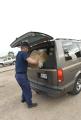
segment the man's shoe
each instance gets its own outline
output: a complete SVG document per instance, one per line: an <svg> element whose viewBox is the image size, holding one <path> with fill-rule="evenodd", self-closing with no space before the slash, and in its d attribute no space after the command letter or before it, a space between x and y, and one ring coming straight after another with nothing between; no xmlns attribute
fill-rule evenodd
<svg viewBox="0 0 81 120"><path fill-rule="evenodd" d="M30 105L28 105L28 109L29 108L37 107L38 104L37 103L33 103Z"/></svg>
<svg viewBox="0 0 81 120"><path fill-rule="evenodd" d="M23 99L20 101L23 103L26 101Z"/></svg>

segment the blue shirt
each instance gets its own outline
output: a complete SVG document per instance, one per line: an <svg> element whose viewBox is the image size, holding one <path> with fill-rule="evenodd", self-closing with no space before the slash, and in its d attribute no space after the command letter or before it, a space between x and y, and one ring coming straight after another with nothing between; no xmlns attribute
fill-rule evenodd
<svg viewBox="0 0 81 120"><path fill-rule="evenodd" d="M21 51L19 51L16 57L16 73L26 73L27 72L28 62L26 60L29 56L27 52Z"/></svg>

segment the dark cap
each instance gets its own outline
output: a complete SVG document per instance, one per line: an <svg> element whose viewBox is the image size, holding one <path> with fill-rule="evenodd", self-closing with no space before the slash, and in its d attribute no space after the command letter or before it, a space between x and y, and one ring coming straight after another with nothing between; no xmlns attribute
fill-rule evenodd
<svg viewBox="0 0 81 120"><path fill-rule="evenodd" d="M22 42L21 45L21 47L26 47L30 48L30 45L26 42Z"/></svg>

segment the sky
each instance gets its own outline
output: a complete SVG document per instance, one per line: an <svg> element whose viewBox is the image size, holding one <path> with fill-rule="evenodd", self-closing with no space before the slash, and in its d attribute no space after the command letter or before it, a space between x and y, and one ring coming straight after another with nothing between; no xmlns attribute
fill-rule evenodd
<svg viewBox="0 0 81 120"><path fill-rule="evenodd" d="M21 36L21 35L30 31L35 31L45 33L55 38L68 38L81 39L81 0L0 0L0 56L6 55L9 51L12 51L16 53L20 49L14 48L10 48L10 43L14 41L17 37Z"/></svg>

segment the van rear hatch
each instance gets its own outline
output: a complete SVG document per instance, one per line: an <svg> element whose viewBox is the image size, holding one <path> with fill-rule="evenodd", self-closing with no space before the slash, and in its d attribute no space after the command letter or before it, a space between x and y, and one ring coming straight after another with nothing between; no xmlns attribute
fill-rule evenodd
<svg viewBox="0 0 81 120"><path fill-rule="evenodd" d="M46 34L38 32L29 32L17 38L16 39L16 40L12 42L10 46L13 48L14 47L16 47L21 46L19 45L23 42L28 42L30 46L34 45L38 43L39 43L53 39L54 38Z"/></svg>
<svg viewBox="0 0 81 120"><path fill-rule="evenodd" d="M33 49L31 50L36 50L43 49L41 50L46 49L48 49L48 53L49 55L48 59L45 63L43 67L41 69L39 68L30 68L29 66L28 71L28 75L29 79L31 82L31 83L33 82L37 84L40 84L44 86L51 86L49 85L53 86L55 85L56 87L57 83L57 71L56 67L57 69L56 62L56 53L55 42L53 38L53 37L50 36L46 34L37 32L29 32L25 34L16 39L14 42L12 42L10 46L12 47L16 47L21 46L19 45L23 42L28 42L30 46Z"/></svg>

